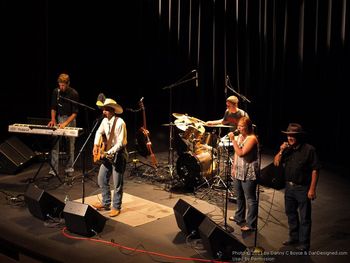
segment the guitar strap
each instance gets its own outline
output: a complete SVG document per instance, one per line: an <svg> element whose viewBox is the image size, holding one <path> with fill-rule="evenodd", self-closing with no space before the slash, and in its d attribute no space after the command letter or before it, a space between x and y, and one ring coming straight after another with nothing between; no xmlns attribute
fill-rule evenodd
<svg viewBox="0 0 350 263"><path fill-rule="evenodd" d="M106 150L104 151L108 151L111 148L112 140L114 136L115 131L115 127L117 119L117 117L116 115L112 126L111 132L107 141Z"/></svg>

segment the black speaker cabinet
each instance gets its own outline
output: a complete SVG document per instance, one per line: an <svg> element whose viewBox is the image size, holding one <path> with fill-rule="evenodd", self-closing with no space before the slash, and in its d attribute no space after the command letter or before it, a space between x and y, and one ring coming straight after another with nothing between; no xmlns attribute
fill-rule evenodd
<svg viewBox="0 0 350 263"><path fill-rule="evenodd" d="M236 259L240 258L242 254L246 249L246 246L238 240L231 234L220 227L214 222L210 218L206 217L200 225L199 228L199 234L202 240L203 246L212 257L216 259L237 261Z"/></svg>
<svg viewBox="0 0 350 263"><path fill-rule="evenodd" d="M185 201L181 199L180 198L173 208L177 224L180 230L186 234L187 235L191 235L192 238L199 238L198 229L199 226L206 216L198 210L197 209L193 207Z"/></svg>
<svg viewBox="0 0 350 263"><path fill-rule="evenodd" d="M34 158L35 154L33 151L24 144L16 137L12 137L7 140L0 145L0 173L11 174L15 174L21 170L24 167Z"/></svg>
<svg viewBox="0 0 350 263"><path fill-rule="evenodd" d="M106 218L97 211L90 206L89 205L71 201L68 201L64 208L64 213L65 223L67 228L70 232L75 233L81 235L90 237L102 231L106 222Z"/></svg>
<svg viewBox="0 0 350 263"><path fill-rule="evenodd" d="M26 205L27 205L28 209L32 215L40 219L45 220L49 218L57 218L62 217L62 213L64 208L64 203L55 197L46 192L35 185L34 184L30 184L26 191L24 196Z"/></svg>
<svg viewBox="0 0 350 263"><path fill-rule="evenodd" d="M283 165L281 165L277 167L272 163L265 167L260 171L260 175L257 179L258 184L262 185L263 186L279 190L283 189L285 186L285 181L284 170L282 166Z"/></svg>

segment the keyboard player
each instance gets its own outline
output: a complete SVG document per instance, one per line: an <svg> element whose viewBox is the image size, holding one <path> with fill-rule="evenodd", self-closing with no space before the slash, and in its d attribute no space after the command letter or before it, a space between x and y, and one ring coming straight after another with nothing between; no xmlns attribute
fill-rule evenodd
<svg viewBox="0 0 350 263"><path fill-rule="evenodd" d="M76 127L76 119L78 112L78 108L77 104L72 103L71 101L79 101L79 95L77 91L70 86L70 78L68 74L63 73L58 76L57 82L59 86L53 90L51 100L51 120L48 124L49 127L52 127L56 126L63 129L66 127ZM58 139L53 147L51 153L51 162L52 166L58 174L59 170L59 163L60 141L66 144L66 151L68 155L66 160L65 167L65 173L70 176L74 171L74 167L72 166L74 161L75 143L75 137L65 137L59 136ZM49 172L50 175L55 175L55 171L51 168ZM66 98L70 100L66 100Z"/></svg>

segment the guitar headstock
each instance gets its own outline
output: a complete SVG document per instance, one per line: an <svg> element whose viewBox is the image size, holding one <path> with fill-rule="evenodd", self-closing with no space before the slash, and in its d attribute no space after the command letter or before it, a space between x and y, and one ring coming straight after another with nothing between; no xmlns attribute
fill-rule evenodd
<svg viewBox="0 0 350 263"><path fill-rule="evenodd" d="M144 103L143 104L144 97L142 97L139 102L139 105L140 109L144 111L145 110Z"/></svg>

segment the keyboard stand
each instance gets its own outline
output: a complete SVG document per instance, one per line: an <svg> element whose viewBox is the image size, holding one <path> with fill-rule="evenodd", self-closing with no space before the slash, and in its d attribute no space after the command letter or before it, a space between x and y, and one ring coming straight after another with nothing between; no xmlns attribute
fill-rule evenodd
<svg viewBox="0 0 350 263"><path fill-rule="evenodd" d="M62 179L59 177L58 173L51 163L51 158L49 158L51 152L54 146L55 148L56 142L57 144L60 138L58 135L57 137L54 141L53 145L49 152L43 152L39 155L40 161L41 159L41 164L34 177L29 179L28 182L31 183L35 182L36 178L40 172L44 164L47 163L49 164L51 168L54 173L51 177L57 177L61 184L63 183Z"/></svg>

